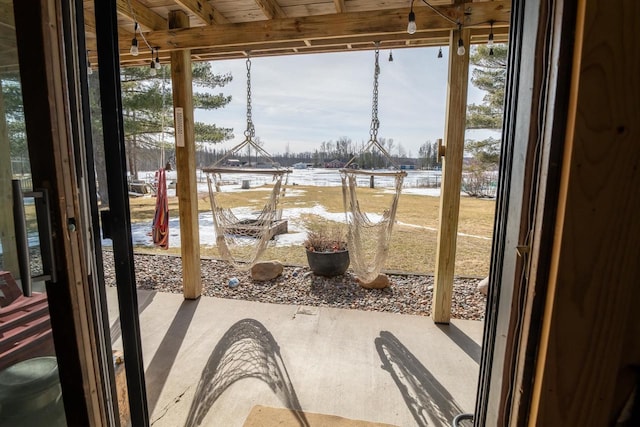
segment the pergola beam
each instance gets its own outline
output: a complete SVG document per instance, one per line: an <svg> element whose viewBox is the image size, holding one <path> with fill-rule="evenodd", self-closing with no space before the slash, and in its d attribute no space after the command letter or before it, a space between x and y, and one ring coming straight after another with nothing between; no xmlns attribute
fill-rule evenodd
<svg viewBox="0 0 640 427"><path fill-rule="evenodd" d="M339 13L345 13L346 11L345 4L344 0L334 0L334 3L336 8L336 12Z"/></svg>
<svg viewBox="0 0 640 427"><path fill-rule="evenodd" d="M176 3L195 15L202 22L206 25L224 24L229 22L219 11L214 8L205 0L174 0Z"/></svg>
<svg viewBox="0 0 640 427"><path fill-rule="evenodd" d="M129 19L133 22L136 22L145 29L153 31L156 30L163 30L167 29L167 21L144 5L137 0L117 0L116 7L119 14Z"/></svg>
<svg viewBox="0 0 640 427"><path fill-rule="evenodd" d="M226 46L235 46L240 50L253 49L254 45L274 44L308 40L329 40L337 38L355 38L369 36L382 40L392 34L403 34L407 40L423 38L434 31L452 30L458 27L428 8L415 8L416 20L419 24L416 34L409 36L406 32L407 9L403 8L377 11L343 13L292 18L280 18L267 21L258 21L181 29L153 31L145 34L146 39L154 46L159 46L162 52L183 49L214 50ZM508 26L510 11L510 1L501 1L466 3L463 13L459 6L440 6L439 11L455 20L464 18L464 13L471 13L466 16L464 29L488 28L490 19L494 21L494 33ZM120 42L121 53L127 51L130 41L123 38ZM126 62L128 58L125 52L121 57Z"/></svg>
<svg viewBox="0 0 640 427"><path fill-rule="evenodd" d="M260 7L266 17L271 20L271 19L282 18L286 17L285 13L276 0L255 0L256 4Z"/></svg>
<svg viewBox="0 0 640 427"><path fill-rule="evenodd" d="M373 42L380 41L380 48L406 48L440 46L446 46L449 42L449 30L424 33L407 41L406 33L387 34L383 38L379 35L369 35L354 37L335 38L285 42L268 42L251 46L252 57L299 54L306 54L352 50L370 50L374 48ZM204 49L195 49L191 51L193 60L200 61L240 58L244 58L246 50L239 46L217 46ZM486 43L490 28L473 28L471 32L471 44ZM128 66L147 65L142 56L134 57L122 53L121 58L121 66ZM494 39L496 43L502 43L507 41L508 31L507 27L494 28ZM93 65L98 59L95 53L95 40L87 40L87 47L90 51L90 59ZM163 63L168 60L170 51L165 50L160 52L160 58ZM16 63L8 58L0 58L0 67ZM129 45L131 36L128 35L122 39Z"/></svg>

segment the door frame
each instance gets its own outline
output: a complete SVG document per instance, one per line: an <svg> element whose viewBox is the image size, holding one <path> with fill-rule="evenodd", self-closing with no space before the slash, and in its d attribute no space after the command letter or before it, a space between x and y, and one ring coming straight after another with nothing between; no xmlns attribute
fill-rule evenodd
<svg viewBox="0 0 640 427"><path fill-rule="evenodd" d="M96 190L88 94L83 5L79 0L41 0L37 3L14 0L13 5L27 139L34 187L49 191L53 246L57 280L46 282L52 332L68 425L119 425L109 322L107 315ZM133 425L148 425L146 402L132 252L122 248L122 242L131 242L128 203L126 198L127 205L111 205L112 217L121 218L114 242L114 253L116 257L119 301L131 421ZM113 199L127 193L126 180L120 182L115 172L108 186ZM110 171L125 170L111 165ZM105 60L101 64L101 71L110 61ZM116 3L109 2L114 12Z"/></svg>

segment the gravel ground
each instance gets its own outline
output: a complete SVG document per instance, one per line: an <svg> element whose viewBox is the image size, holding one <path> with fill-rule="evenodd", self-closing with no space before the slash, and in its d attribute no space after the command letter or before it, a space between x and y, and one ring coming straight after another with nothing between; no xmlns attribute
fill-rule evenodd
<svg viewBox="0 0 640 427"><path fill-rule="evenodd" d="M282 275L274 280L263 282L252 281L249 273L236 270L222 260L202 259L201 271L204 296L271 303L342 308L427 316L431 314L433 276L389 274L391 286L382 290L371 290L360 287L355 281L355 276L348 270L345 275L329 278L314 275L307 267L286 266ZM153 290L164 292L182 293L182 270L180 258L175 256L160 255L135 254L135 274L139 289ZM476 290L476 285L482 279L466 278L455 278L452 308L452 317L457 319L480 320L485 317L486 298ZM115 281L113 255L111 251L104 251L105 279L107 285L115 287ZM228 285L230 279L236 277L240 283L233 288Z"/></svg>

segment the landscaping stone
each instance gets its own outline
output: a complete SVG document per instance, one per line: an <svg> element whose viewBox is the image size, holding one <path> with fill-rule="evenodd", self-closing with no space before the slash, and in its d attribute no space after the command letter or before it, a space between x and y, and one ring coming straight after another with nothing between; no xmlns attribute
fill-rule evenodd
<svg viewBox="0 0 640 427"><path fill-rule="evenodd" d="M343 275L332 277L315 276L307 266L284 266L283 273L274 279L266 281L254 281L249 271L237 271L227 262L214 259L201 259L202 296L301 306L326 307L426 316L431 315L434 277L429 274L387 274L391 285L382 289L365 289L358 284L355 276L350 269ZM139 289L154 290L160 292L183 293L181 256L162 254L134 254L136 281ZM453 319L483 320L486 309L486 298L475 289L481 278L470 278L454 277L451 314ZM103 253L106 286L115 286L113 252L107 249ZM230 288L227 281L235 276L240 282L238 286Z"/></svg>
<svg viewBox="0 0 640 427"><path fill-rule="evenodd" d="M275 279L283 273L284 268L283 264L278 261L267 261L263 262L259 262L253 265L250 271L252 280L257 281L267 281Z"/></svg>
<svg viewBox="0 0 640 427"><path fill-rule="evenodd" d="M389 277L385 274L379 274L373 281L369 282L365 282L358 278L356 279L359 285L364 288L371 289L381 289L386 288L390 286L390 282Z"/></svg>
<svg viewBox="0 0 640 427"><path fill-rule="evenodd" d="M477 288L478 291L485 296L487 296L488 292L489 277L487 277L483 279L478 283Z"/></svg>

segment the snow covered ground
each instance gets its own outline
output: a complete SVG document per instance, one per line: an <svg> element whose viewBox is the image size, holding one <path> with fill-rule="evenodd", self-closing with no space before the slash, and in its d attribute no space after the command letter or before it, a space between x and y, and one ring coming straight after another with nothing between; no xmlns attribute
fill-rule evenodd
<svg viewBox="0 0 640 427"><path fill-rule="evenodd" d="M282 215L288 220L288 233L274 237L277 245L285 246L302 244L306 237L307 230L299 219L302 215L309 214L317 215L332 221L345 222L346 218L344 213L330 213L322 206L317 205L311 208L287 208ZM288 178L288 184L311 186L341 186L341 179L339 171L335 169L312 169L293 169ZM440 188L423 188L417 186L426 180L439 181L441 175L440 171L407 171L407 175L404 180L403 193L438 197L440 193ZM215 246L216 235L211 212L206 212L199 215L200 235L200 245ZM233 174L234 184L223 187L223 191L242 191L240 183L245 180L249 180L252 188L257 187L270 182L270 178L264 175L259 176L248 174ZM151 227L150 222L132 224L132 236L133 244L137 246L154 246L150 235ZM180 247L180 230L178 218L174 215L170 215L169 228L170 232L169 243L171 247ZM375 184L377 188L386 188L385 192L394 193L392 177L375 177ZM206 181L206 174L197 171L198 192L208 192L208 187ZM139 179L152 180L155 172L143 172L139 174ZM176 171L168 171L167 176L167 183L176 180ZM363 176L357 183L363 186L369 187L369 177ZM294 195L298 190L290 186L287 192L288 196ZM239 211L235 211L237 217L247 216L251 213ZM171 189L167 192L169 197L175 196L175 190ZM375 215L368 214L371 220L375 221L380 219ZM103 240L103 245L110 246L111 240Z"/></svg>

